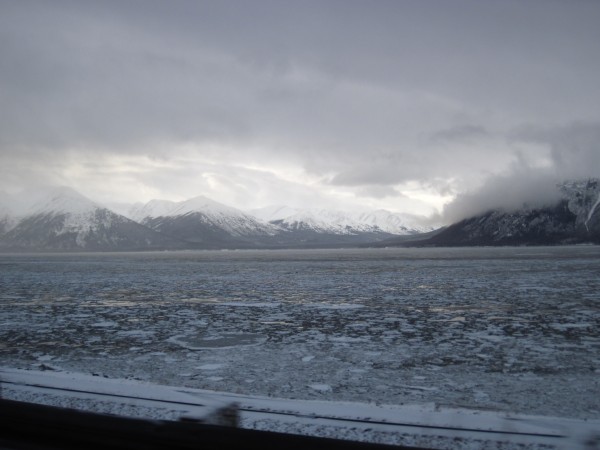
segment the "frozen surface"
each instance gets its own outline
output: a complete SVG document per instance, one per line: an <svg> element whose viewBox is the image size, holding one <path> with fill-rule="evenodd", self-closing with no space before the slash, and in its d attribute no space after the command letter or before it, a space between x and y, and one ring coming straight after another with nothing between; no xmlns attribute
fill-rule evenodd
<svg viewBox="0 0 600 450"><path fill-rule="evenodd" d="M0 362L4 367L57 369L192 388L269 397L382 404L432 404L438 407L587 419L600 419L600 248L590 246L559 248L326 250L320 251L249 251L66 255L0 255Z"/></svg>

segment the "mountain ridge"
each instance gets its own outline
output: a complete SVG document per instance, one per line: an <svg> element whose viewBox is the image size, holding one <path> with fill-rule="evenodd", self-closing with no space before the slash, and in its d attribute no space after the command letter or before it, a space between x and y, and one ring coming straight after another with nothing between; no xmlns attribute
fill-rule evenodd
<svg viewBox="0 0 600 450"><path fill-rule="evenodd" d="M165 200L152 200L145 204L135 206L128 215L143 225L163 234L183 240L194 246L199 246L209 248L228 248L239 247L244 248L265 245L268 238L280 232L279 228L267 223L263 223L254 217L235 208L225 205L203 196L197 196L181 202L173 202Z"/></svg>
<svg viewBox="0 0 600 450"><path fill-rule="evenodd" d="M532 207L524 206L520 209L508 211L500 209L492 209L478 215L466 218L443 229L424 239L410 240L393 239L376 244L378 246L500 246L542 245L600 244L600 178L590 178L585 180L566 181L556 186L562 197L556 204L548 206Z"/></svg>
<svg viewBox="0 0 600 450"><path fill-rule="evenodd" d="M591 243L600 244L600 180L596 178L563 182L556 187L561 198L554 206L528 207L512 210L492 209L439 229L418 225L414 216L381 210L350 213L336 210L300 209L283 206L274 206L255 211L251 214L201 196L178 202L159 200L134 205L126 215L119 214L67 187L46 188L40 192L29 192L16 210L10 207L11 196L0 194L0 251L92 251L283 248L320 248L351 246L412 246L553 245Z"/></svg>
<svg viewBox="0 0 600 450"><path fill-rule="evenodd" d="M385 210L378 210L353 212L312 208L308 209L291 208L286 206L275 205L268 207L249 211L258 217L287 229L296 230L311 230L324 233L339 234L379 233L400 235L409 234L414 234L431 231L432 227L417 225L415 216L390 212Z"/></svg>
<svg viewBox="0 0 600 450"><path fill-rule="evenodd" d="M198 196L182 201L156 200L135 204L123 214L119 214L68 187L58 186L28 191L11 199L20 206L17 212L8 207L9 196L0 197L0 251L97 251L259 248L304 248L352 246L395 236L375 223L378 217L401 219L389 212L360 213L363 221L338 211L318 210L302 215L299 210L286 207L286 211L297 215L289 220L263 220L251 214L220 203L204 196Z"/></svg>
<svg viewBox="0 0 600 450"><path fill-rule="evenodd" d="M45 188L43 195L37 195L30 206L20 215L11 217L15 224L0 235L0 249L10 251L104 251L162 249L166 246L183 248L181 244L121 215L117 214L68 187Z"/></svg>

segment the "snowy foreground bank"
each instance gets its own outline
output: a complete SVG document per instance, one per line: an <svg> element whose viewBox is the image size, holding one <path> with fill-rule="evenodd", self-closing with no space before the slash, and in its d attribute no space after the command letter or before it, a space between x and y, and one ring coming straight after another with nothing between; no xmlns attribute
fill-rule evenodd
<svg viewBox="0 0 600 450"><path fill-rule="evenodd" d="M196 389L164 386L129 380L111 379L78 373L51 371L36 371L2 368L0 374L2 398L119 415L169 420L194 417L219 424L219 413L234 404L238 407L240 427L246 428L391 444L398 444L428 448L476 449L600 449L600 420L582 420L512 414L489 411L437 407L433 404L379 405L363 403L292 400L234 394Z"/></svg>

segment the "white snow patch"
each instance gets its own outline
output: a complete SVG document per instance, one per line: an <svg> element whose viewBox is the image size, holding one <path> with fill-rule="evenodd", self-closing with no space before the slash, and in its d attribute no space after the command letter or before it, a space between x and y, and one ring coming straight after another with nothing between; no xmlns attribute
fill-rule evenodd
<svg viewBox="0 0 600 450"><path fill-rule="evenodd" d="M588 226L588 224L592 217L595 211L600 204L600 192L596 201L591 208L587 216L585 223L586 229Z"/></svg>

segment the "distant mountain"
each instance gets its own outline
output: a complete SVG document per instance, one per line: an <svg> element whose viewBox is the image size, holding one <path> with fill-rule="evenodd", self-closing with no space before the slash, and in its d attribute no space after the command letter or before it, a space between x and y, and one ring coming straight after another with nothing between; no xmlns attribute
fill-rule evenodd
<svg viewBox="0 0 600 450"><path fill-rule="evenodd" d="M429 231L432 229L418 225L417 217L409 215L393 213L383 210L363 212L348 212L336 210L318 209L296 209L283 206L273 206L256 210L252 210L251 213L264 220L288 230L309 230L321 233L344 235L355 235L367 233L380 234L407 235Z"/></svg>
<svg viewBox="0 0 600 450"><path fill-rule="evenodd" d="M379 241L399 235L409 235L429 230L419 226L415 217L407 215L396 214L382 210L354 213L336 210L318 209L297 209L284 206L273 206L249 211L254 215L281 229L283 233L279 235L280 240L286 240L289 246L308 246L312 247L329 246L356 245Z"/></svg>
<svg viewBox="0 0 600 450"><path fill-rule="evenodd" d="M385 211L353 214L336 211L322 210L301 210L283 206L264 208L246 213L201 196L182 202L175 202L163 200L153 200L145 204L135 204L128 213L128 217L156 231L186 241L192 248L270 248L293 247L334 247L376 241L400 234L413 234L422 230L412 223L413 217L396 215Z"/></svg>
<svg viewBox="0 0 600 450"><path fill-rule="evenodd" d="M50 188L25 194L18 198L0 192L0 251L108 251L243 248L288 248L333 247L362 245L385 246L401 245L422 246L531 245L554 244L600 243L600 179L564 182L557 187L562 198L556 204L538 208L526 207L513 211L491 210L438 230L420 226L416 217L381 211L355 213L318 209L301 210L282 206L265 208L246 213L201 196L180 202L157 200L134 205L125 217L83 196L70 188Z"/></svg>
<svg viewBox="0 0 600 450"><path fill-rule="evenodd" d="M278 227L261 221L255 217L234 208L221 204L203 196L199 196L189 200L180 202L174 202L163 200L153 200L145 204L136 204L127 215L132 219L160 233L185 241L194 248L242 248L267 246L278 241L274 237L282 231Z"/></svg>
<svg viewBox="0 0 600 450"><path fill-rule="evenodd" d="M589 179L581 181L568 181L559 186L561 193L567 201L567 205L569 209L575 216L575 229L577 234L584 240L587 236L597 235L600 231L600 179Z"/></svg>
<svg viewBox="0 0 600 450"><path fill-rule="evenodd" d="M423 230L412 223L412 217L381 211L354 214L325 210L301 210L284 207L266 209L258 211L260 218L201 196L180 202L153 200L145 204L134 204L124 216L94 202L67 187L29 191L16 198L0 194L0 251L104 251L168 249L272 248L335 247L354 245L376 241L402 234L410 235ZM11 209L11 205L19 205L17 209Z"/></svg>
<svg viewBox="0 0 600 450"><path fill-rule="evenodd" d="M548 245L590 243L600 244L600 179L589 179L580 181L569 181L557 186L562 198L558 203L550 206L535 208L524 208L514 211L492 210L478 216L465 219L446 228L425 239L409 242L394 240L387 244L429 246L466 246L489 245Z"/></svg>
<svg viewBox="0 0 600 450"><path fill-rule="evenodd" d="M403 234L408 231L399 220L394 221L390 213L383 211L368 213L353 214L340 211L321 209L298 209L285 206L273 206L249 211L254 215L280 229L278 236L279 244L292 247L329 247L357 245L389 238L397 234ZM384 219L392 219L386 223ZM383 226L379 226L378 220Z"/></svg>
<svg viewBox="0 0 600 450"><path fill-rule="evenodd" d="M123 216L119 215L88 199L72 189L65 187L46 188L32 197L36 200L17 217L10 217L10 225L0 237L0 248L4 250L23 251L96 251L160 249L165 248L182 248L182 243L174 239L166 237Z"/></svg>

